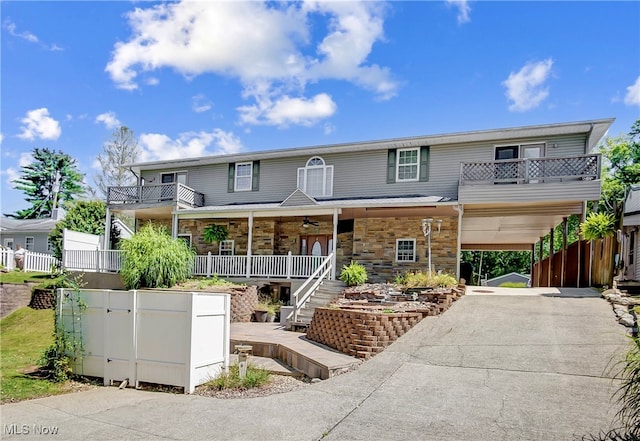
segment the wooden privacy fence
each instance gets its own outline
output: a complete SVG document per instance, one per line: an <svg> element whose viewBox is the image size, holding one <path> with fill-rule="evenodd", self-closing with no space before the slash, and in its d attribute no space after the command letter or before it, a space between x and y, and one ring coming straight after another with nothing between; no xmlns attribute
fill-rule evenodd
<svg viewBox="0 0 640 441"><path fill-rule="evenodd" d="M548 257L534 264L531 281L533 286L542 287L581 287L611 285L612 281L614 265L614 255L617 244L614 236L592 241L577 241L570 245L564 250L560 250Z"/></svg>

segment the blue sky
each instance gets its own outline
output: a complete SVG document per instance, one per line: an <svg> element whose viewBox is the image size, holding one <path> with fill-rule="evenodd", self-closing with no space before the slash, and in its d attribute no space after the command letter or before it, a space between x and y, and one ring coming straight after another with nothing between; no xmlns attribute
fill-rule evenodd
<svg viewBox="0 0 640 441"><path fill-rule="evenodd" d="M136 131L145 161L474 130L616 117L609 136L626 133L640 114L640 2L463 2L256 2L61 2L1 1L1 212L8 213L26 207L22 194L10 186L36 146L61 150L75 158L90 185L97 172L94 161L115 127L123 124Z"/></svg>

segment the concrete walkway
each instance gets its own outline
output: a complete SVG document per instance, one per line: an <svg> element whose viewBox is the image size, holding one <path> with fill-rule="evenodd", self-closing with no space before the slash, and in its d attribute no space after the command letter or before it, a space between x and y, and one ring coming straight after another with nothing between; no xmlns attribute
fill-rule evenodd
<svg viewBox="0 0 640 441"><path fill-rule="evenodd" d="M288 393L260 398L231 400L107 388L1 406L2 439L28 439L26 435L8 435L7 427L25 428L32 433L39 428L57 428L57 435L32 435L38 439L73 440L130 439L293 440L572 440L576 436L609 428L616 409L610 398L617 384L609 378L611 362L626 350L624 328L616 324L610 305L590 289L522 295L525 291L509 295L468 295L458 301L441 317L428 317L383 352L352 372Z"/></svg>

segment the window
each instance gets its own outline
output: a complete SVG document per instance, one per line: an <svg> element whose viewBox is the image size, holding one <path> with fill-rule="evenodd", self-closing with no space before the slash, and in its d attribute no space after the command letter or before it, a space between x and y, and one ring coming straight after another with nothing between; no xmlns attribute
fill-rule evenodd
<svg viewBox="0 0 640 441"><path fill-rule="evenodd" d="M260 165L260 161L251 161L253 162L229 163L228 166L228 192L231 193L237 191L259 191Z"/></svg>
<svg viewBox="0 0 640 441"><path fill-rule="evenodd" d="M30 237L28 236L26 237L25 238L25 249L28 251L34 251L34 237Z"/></svg>
<svg viewBox="0 0 640 441"><path fill-rule="evenodd" d="M5 247L13 250L14 248L14 239L12 238L5 238L4 241L4 245Z"/></svg>
<svg viewBox="0 0 640 441"><path fill-rule="evenodd" d="M191 247L192 241L192 235L190 234L178 234L177 237L179 239L184 240L188 247Z"/></svg>
<svg viewBox="0 0 640 441"><path fill-rule="evenodd" d="M224 241L220 241L219 250L219 255L226 256L230 256L234 255L234 240L222 240Z"/></svg>
<svg viewBox="0 0 640 441"><path fill-rule="evenodd" d="M419 150L417 149L408 149L398 150L397 161L396 176L397 182L406 181L418 181L419 154Z"/></svg>
<svg viewBox="0 0 640 441"><path fill-rule="evenodd" d="M187 172L173 172L169 173L161 173L161 184L177 183L176 182L181 184L186 185L187 179Z"/></svg>
<svg viewBox="0 0 640 441"><path fill-rule="evenodd" d="M52 252L52 244L50 240L48 238L47 241L47 251L48 253Z"/></svg>
<svg viewBox="0 0 640 441"><path fill-rule="evenodd" d="M396 242L396 261L401 262L415 262L416 252L416 239L397 239Z"/></svg>
<svg viewBox="0 0 640 441"><path fill-rule="evenodd" d="M250 161L246 163L235 163L235 180L234 191L251 191L252 187L252 173L253 165Z"/></svg>
<svg viewBox="0 0 640 441"><path fill-rule="evenodd" d="M321 157L314 156L308 160L305 167L298 168L298 187L308 195L314 197L321 197L332 196L333 192L333 165L327 166Z"/></svg>
<svg viewBox="0 0 640 441"><path fill-rule="evenodd" d="M415 181L425 182L429 180L429 154L430 150L429 146L421 146L421 147L398 149L389 149L387 153L388 154L387 169L387 183L406 182L417 182Z"/></svg>

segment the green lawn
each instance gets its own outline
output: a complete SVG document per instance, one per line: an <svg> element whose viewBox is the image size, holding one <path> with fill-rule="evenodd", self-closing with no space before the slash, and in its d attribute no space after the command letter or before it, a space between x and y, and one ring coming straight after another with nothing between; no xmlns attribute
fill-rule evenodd
<svg viewBox="0 0 640 441"><path fill-rule="evenodd" d="M54 310L34 310L28 307L23 307L4 318L0 320L0 398L2 403L17 401L66 392L68 388L65 383L56 383L24 373L34 371L42 351L53 342Z"/></svg>
<svg viewBox="0 0 640 441"><path fill-rule="evenodd" d="M2 272L0 274L0 282L7 283L18 284L26 282L41 282L52 279L51 275L43 273L37 272L10 271L6 273Z"/></svg>

